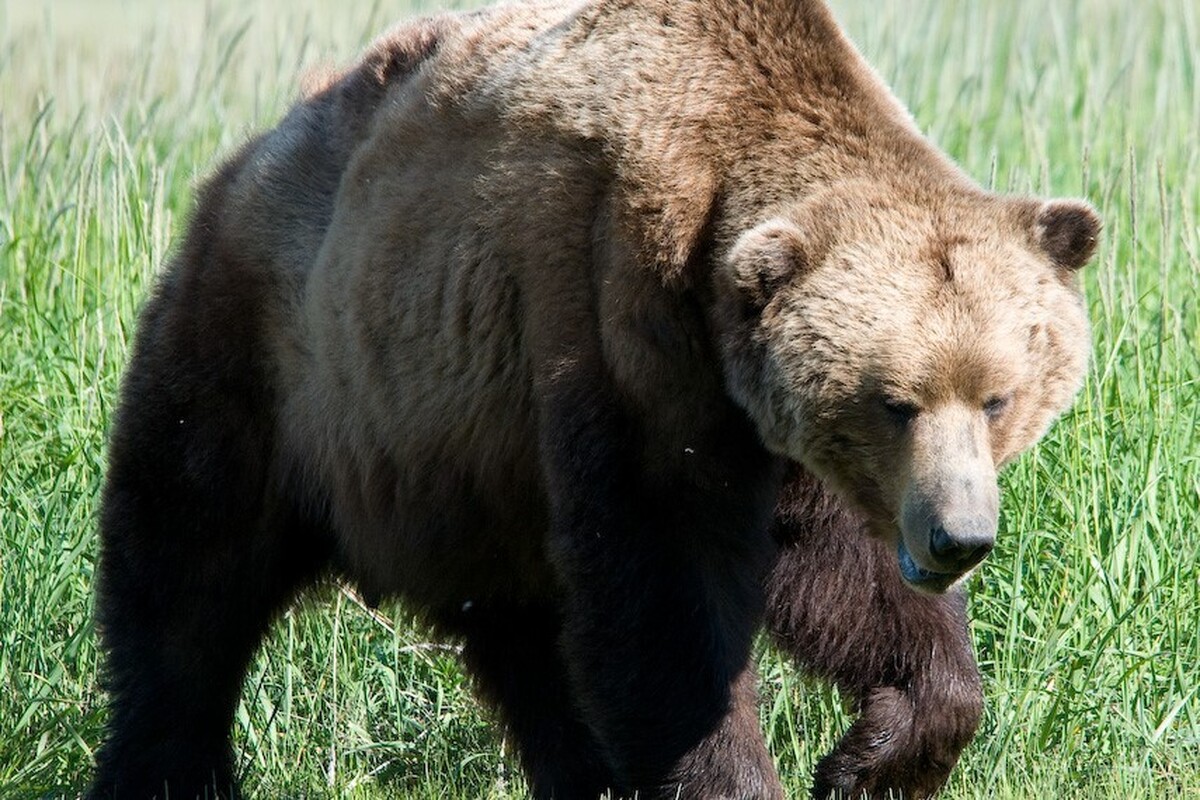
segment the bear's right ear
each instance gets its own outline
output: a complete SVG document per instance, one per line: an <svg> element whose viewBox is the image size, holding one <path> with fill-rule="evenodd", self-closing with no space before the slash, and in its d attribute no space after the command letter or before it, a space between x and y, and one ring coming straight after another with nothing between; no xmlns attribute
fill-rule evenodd
<svg viewBox="0 0 1200 800"><path fill-rule="evenodd" d="M1074 271L1085 265L1095 253L1102 225L1099 216L1089 203L1079 200L1052 200L1042 203L1037 212L1035 227L1035 236L1040 247L1059 268Z"/></svg>
<svg viewBox="0 0 1200 800"><path fill-rule="evenodd" d="M765 308L776 292L790 281L793 276L803 269L805 263L803 234L799 227L787 220L776 218L761 224L741 235L731 248L728 258L735 285L749 304L759 309Z"/></svg>

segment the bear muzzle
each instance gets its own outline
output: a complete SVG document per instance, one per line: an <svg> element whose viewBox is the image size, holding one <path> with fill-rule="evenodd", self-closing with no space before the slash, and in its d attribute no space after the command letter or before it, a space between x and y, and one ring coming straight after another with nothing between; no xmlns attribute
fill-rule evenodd
<svg viewBox="0 0 1200 800"><path fill-rule="evenodd" d="M917 589L934 593L944 592L960 580L985 559L994 546L998 524L998 490L994 482L960 478L952 483L957 487L955 491L945 491L940 481L933 492L923 492L918 489L907 493L902 508L898 554L899 566L905 582Z"/></svg>
<svg viewBox="0 0 1200 800"><path fill-rule="evenodd" d="M946 402L933 405L913 420L909 429L909 449L898 472L898 563L904 581L914 588L933 593L945 592L981 563L994 546L999 519L999 492L996 469L989 440L989 428L985 413L970 402Z"/></svg>

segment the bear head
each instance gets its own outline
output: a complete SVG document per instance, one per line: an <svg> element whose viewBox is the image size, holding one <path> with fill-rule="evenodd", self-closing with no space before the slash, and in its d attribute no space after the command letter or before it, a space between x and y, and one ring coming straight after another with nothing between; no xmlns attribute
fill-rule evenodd
<svg viewBox="0 0 1200 800"><path fill-rule="evenodd" d="M719 259L715 291L718 338L729 393L751 415L767 448L803 464L867 517L873 532L896 544L901 573L909 585L929 592L943 592L971 571L993 547L998 521L997 470L1038 439L1080 389L1090 350L1089 326L1076 274L1094 253L1101 223L1092 208L1082 201L1002 197L979 190L916 192L871 181L827 187L797 203L781 205L736 238Z"/></svg>

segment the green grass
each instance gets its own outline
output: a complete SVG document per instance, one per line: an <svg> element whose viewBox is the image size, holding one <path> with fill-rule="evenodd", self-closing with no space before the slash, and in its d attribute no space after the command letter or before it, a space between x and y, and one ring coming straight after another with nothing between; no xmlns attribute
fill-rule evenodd
<svg viewBox="0 0 1200 800"><path fill-rule="evenodd" d="M985 723L946 792L950 798L1135 798L1200 796L1200 311L1200 9L1193 0L838 1L835 9L867 55L934 138L982 182L1004 190L1088 196L1106 219L1106 239L1085 280L1094 322L1095 361L1078 406L1038 448L1007 472L1002 543L972 585L972 619L988 697ZM107 429L137 310L185 218L194 186L219 157L280 116L307 66L349 59L385 22L434 3L346 4L330 0L164 3L105 0L0 0L0 796L75 794L84 785L104 717L91 616L96 504ZM282 618L250 671L234 731L248 788L258 796L520 797L524 786L494 724L473 700L452 652L435 644L397 608L373 617L332 586ZM805 680L772 651L762 651L763 719L786 782L800 794L813 764L847 722L836 694Z"/></svg>

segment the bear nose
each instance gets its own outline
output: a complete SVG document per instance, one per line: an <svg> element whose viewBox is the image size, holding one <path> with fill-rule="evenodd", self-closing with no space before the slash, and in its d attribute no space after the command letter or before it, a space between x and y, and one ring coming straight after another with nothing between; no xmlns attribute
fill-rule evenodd
<svg viewBox="0 0 1200 800"><path fill-rule="evenodd" d="M979 525L971 526L962 531L951 532L944 526L939 525L933 528L930 535L930 554L942 564L955 572L965 572L981 562L988 554L994 546L994 535L987 526Z"/></svg>

